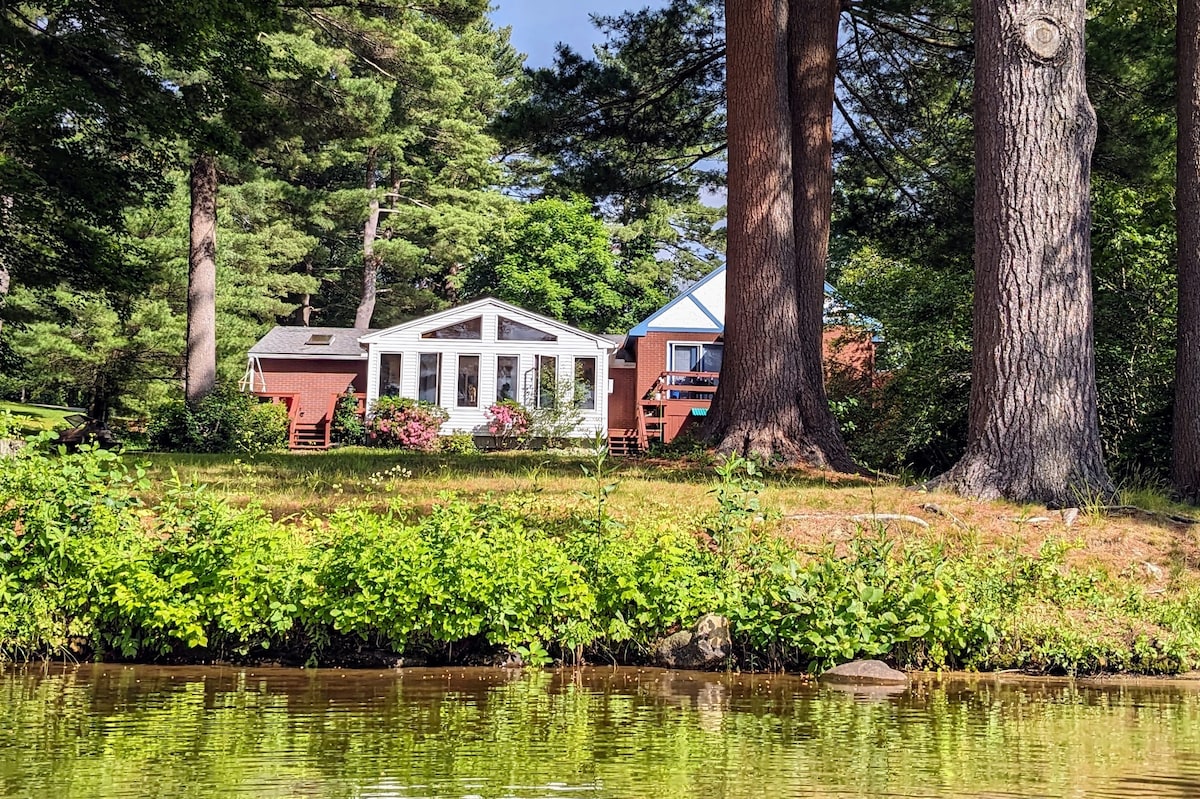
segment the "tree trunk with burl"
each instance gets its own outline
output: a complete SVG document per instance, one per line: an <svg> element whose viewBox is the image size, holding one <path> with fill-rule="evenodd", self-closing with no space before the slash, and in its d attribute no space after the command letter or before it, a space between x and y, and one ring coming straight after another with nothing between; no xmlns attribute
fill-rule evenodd
<svg viewBox="0 0 1200 799"><path fill-rule="evenodd" d="M1089 191L1091 158L1097 121L1086 91L1084 68L1085 0L975 0L975 132L976 154L974 341L968 446L963 459L934 483L975 498L1041 502L1056 507L1109 498L1115 491L1104 465L1099 434L1093 339Z"/></svg>

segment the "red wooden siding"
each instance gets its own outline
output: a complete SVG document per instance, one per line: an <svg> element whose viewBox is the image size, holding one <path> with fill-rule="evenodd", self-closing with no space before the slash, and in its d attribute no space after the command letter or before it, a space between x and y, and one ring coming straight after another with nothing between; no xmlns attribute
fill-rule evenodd
<svg viewBox="0 0 1200 799"><path fill-rule="evenodd" d="M260 355L259 361L266 387L257 389L255 394L295 394L299 396L300 404L297 423L307 425L318 424L327 418L331 395L345 392L348 386L353 386L355 393L366 393L366 360L274 359Z"/></svg>
<svg viewBox="0 0 1200 799"><path fill-rule="evenodd" d="M633 365L628 366L610 366L609 376L612 381L613 390L609 397L609 428L613 430L633 430L637 424L636 413L637 401L640 396L637 389L639 372Z"/></svg>
<svg viewBox="0 0 1200 799"><path fill-rule="evenodd" d="M635 360L635 368L613 368L610 374L613 381L613 390L609 397L609 430L614 434L637 427L639 406L669 366L667 357L669 344L675 342L715 343L721 339L720 333L655 332L629 340L627 344ZM870 331L846 327L827 327L823 334L823 350L827 376L835 372L844 378L859 379L869 382L875 378L875 346ZM679 434L684 427L695 422L693 408L707 408L710 402L706 397L689 400L671 400L654 409L663 440L669 442Z"/></svg>

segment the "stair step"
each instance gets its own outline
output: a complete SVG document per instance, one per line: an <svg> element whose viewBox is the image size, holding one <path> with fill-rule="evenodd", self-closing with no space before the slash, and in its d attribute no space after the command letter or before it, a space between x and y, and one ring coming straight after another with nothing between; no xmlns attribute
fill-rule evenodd
<svg viewBox="0 0 1200 799"><path fill-rule="evenodd" d="M324 450L328 448L323 421L322 423L298 423L294 425L289 443L289 449L296 450Z"/></svg>

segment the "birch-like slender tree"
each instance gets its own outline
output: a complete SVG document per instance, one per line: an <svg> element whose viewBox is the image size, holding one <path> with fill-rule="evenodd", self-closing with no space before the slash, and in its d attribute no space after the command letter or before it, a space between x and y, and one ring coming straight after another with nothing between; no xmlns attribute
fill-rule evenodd
<svg viewBox="0 0 1200 799"><path fill-rule="evenodd" d="M196 404L215 388L217 365L216 332L216 253L218 173L215 157L207 152L194 157L191 167L189 184L191 201L190 212L186 336L185 367L185 399L190 404Z"/></svg>

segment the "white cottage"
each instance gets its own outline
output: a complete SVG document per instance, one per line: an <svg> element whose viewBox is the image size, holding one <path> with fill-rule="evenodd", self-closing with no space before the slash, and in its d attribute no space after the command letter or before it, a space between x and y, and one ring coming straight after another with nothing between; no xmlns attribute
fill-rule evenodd
<svg viewBox="0 0 1200 799"><path fill-rule="evenodd" d="M465 431L486 433L486 409L501 399L516 399L530 409L552 405L556 389L583 392L577 398L581 420L574 434L585 438L608 430L609 354L617 347L612 341L495 299L487 298L358 337L367 357L366 405L368 409L379 396L390 395L414 398L442 405L450 414L442 432Z"/></svg>

